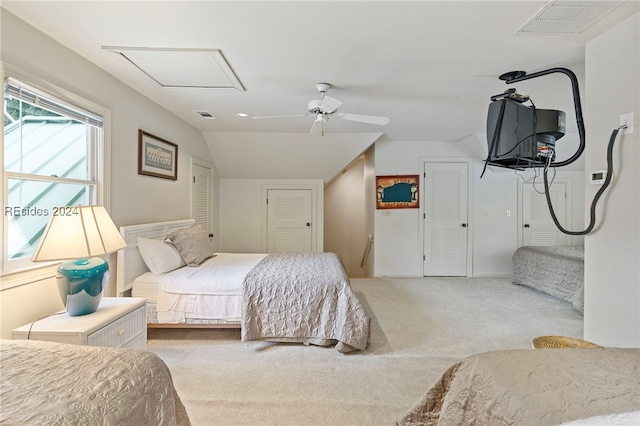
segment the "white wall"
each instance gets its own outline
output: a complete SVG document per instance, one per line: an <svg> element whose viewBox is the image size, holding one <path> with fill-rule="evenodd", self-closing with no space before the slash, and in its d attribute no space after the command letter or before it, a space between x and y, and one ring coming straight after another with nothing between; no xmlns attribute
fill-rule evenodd
<svg viewBox="0 0 640 426"><path fill-rule="evenodd" d="M211 157L201 132L136 92L93 64L3 9L2 14L2 61L112 111L111 142L112 157L111 168L111 215L117 226L155 221L188 218L190 213L189 196L190 155L211 161ZM137 175L138 128L178 144L178 181L173 181Z"/></svg>
<svg viewBox="0 0 640 426"><path fill-rule="evenodd" d="M331 180L372 145L382 133L327 133L323 135L303 133L259 132L205 132L204 135L220 176L226 179L322 179L327 182Z"/></svg>
<svg viewBox="0 0 640 426"><path fill-rule="evenodd" d="M471 171L473 192L470 197L473 203L469 207L469 221L473 244L472 257L472 276L511 276L511 258L518 245L518 216L520 209L518 194L518 182L520 178L511 170L488 168L481 179L483 163L476 157ZM422 276L423 240L420 209L392 210L390 216L382 216L382 210L375 211L375 276ZM392 141L382 139L375 143L375 175L414 174L423 175L422 165L425 160L444 157L451 158L470 158L475 157L463 143L440 142ZM571 229L583 229L584 212L584 172L566 172L558 168L557 177L570 181L573 192L571 199ZM572 238L571 244L578 245L582 243L581 237ZM507 209L511 211L511 216L506 216Z"/></svg>
<svg viewBox="0 0 640 426"><path fill-rule="evenodd" d="M368 240L366 232L365 213L364 158L360 158L340 175L325 187L325 207L324 211L325 231L325 251L336 253L341 260L349 277L354 278L364 277L364 271L360 265Z"/></svg>
<svg viewBox="0 0 640 426"><path fill-rule="evenodd" d="M422 238L419 231L420 209L375 210L375 261L374 272L375 276L422 276L422 249L421 244ZM421 142L412 141L402 142L386 140L384 137L376 142L375 157L375 172L376 176L389 175L422 175L422 158L431 156L440 157L470 157L469 153L457 143ZM391 213L387 216L381 216L384 211ZM423 188L420 189L422 197Z"/></svg>
<svg viewBox="0 0 640 426"><path fill-rule="evenodd" d="M635 133L619 136L614 149L615 180L600 203L599 214L599 226L585 238L585 300L584 339L607 346L640 347L640 139L637 134L640 130L640 13L588 43L586 49L586 84L587 90L585 122L587 134L586 165L587 172L606 168L606 148L612 130L618 126L620 114L633 112ZM597 188L587 184L586 191L587 201L592 198Z"/></svg>
<svg viewBox="0 0 640 426"><path fill-rule="evenodd" d="M267 251L266 240L266 201L265 192L266 188L282 189L287 188L306 188L313 189L316 195L315 204L315 222L314 233L316 251L323 251L324 245L324 223L323 219L324 199L324 182L320 180L249 179L220 179L219 188L219 205L220 227L218 243L219 251L226 252L261 253Z"/></svg>
<svg viewBox="0 0 640 426"><path fill-rule="evenodd" d="M374 277L375 257L376 246L375 239L375 209L377 197L376 193L375 170L375 144L367 150L364 155L364 179L365 201L365 233L368 238L373 238L373 242L365 266L365 277Z"/></svg>
<svg viewBox="0 0 640 426"><path fill-rule="evenodd" d="M512 271L511 258L518 245L518 182L511 170L488 167L483 177L480 178L484 164L477 160L474 162L473 179L474 199L472 229L474 246L473 255L473 276L510 276ZM508 211L512 212L510 216L506 216ZM486 210L487 216L483 215Z"/></svg>
<svg viewBox="0 0 640 426"><path fill-rule="evenodd" d="M208 161L212 161L202 133L120 82L93 64L3 9L1 16L1 48L3 64L33 78L32 85L42 80L110 110L112 124L110 130L111 150L111 198L110 213L117 226L149 222L186 218L190 216L190 157L194 156ZM10 337L10 329L47 315L62 307L56 292L52 298L50 289L55 287L53 280L45 278L33 284L27 283L7 289L7 277L2 277L0 289L2 328L0 337ZM137 175L138 128L178 144L178 181L172 181ZM112 279L106 295L115 294ZM112 262L112 278L116 275Z"/></svg>

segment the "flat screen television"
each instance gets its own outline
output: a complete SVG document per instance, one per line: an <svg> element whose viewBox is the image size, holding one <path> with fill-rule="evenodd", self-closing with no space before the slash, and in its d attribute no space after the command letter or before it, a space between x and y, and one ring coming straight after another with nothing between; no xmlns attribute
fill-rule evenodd
<svg viewBox="0 0 640 426"><path fill-rule="evenodd" d="M509 98L494 99L489 106L487 121L487 139L488 151L487 164L507 168L520 169L545 166L549 161L549 156L553 160L555 149L555 142L565 134L566 126L566 117L564 111L539 109Z"/></svg>

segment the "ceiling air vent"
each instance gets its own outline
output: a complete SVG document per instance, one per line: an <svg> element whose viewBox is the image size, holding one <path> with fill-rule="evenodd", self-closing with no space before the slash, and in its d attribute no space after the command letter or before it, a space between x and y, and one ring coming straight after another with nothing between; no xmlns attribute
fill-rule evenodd
<svg viewBox="0 0 640 426"><path fill-rule="evenodd" d="M194 110L195 113L199 115L203 118L208 119L215 119L215 116L210 113L211 112L200 110Z"/></svg>
<svg viewBox="0 0 640 426"><path fill-rule="evenodd" d="M546 5L534 16L515 32L517 34L537 34L560 35L576 34L581 32L601 18L623 3L625 1L600 1L578 0L553 0Z"/></svg>

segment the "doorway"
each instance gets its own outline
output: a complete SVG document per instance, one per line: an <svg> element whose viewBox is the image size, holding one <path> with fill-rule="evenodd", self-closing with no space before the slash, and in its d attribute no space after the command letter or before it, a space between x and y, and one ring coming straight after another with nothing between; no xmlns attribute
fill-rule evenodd
<svg viewBox="0 0 640 426"><path fill-rule="evenodd" d="M469 174L470 162L424 162L424 184L423 199L425 203L423 217L423 276L467 276L468 272L469 230L468 213L469 195Z"/></svg>
<svg viewBox="0 0 640 426"><path fill-rule="evenodd" d="M192 158L191 171L192 171L191 190L191 216L195 221L196 224L200 224L208 233L213 233L212 200L213 173L212 166Z"/></svg>
<svg viewBox="0 0 640 426"><path fill-rule="evenodd" d="M521 188L522 199L520 223L521 223L522 245L541 246L555 246L568 244L567 235L561 232L556 226L550 214L542 183L523 182ZM567 213L567 182L555 181L549 189L549 193L556 217L565 229L571 229Z"/></svg>
<svg viewBox="0 0 640 426"><path fill-rule="evenodd" d="M295 252L312 252L312 234L313 230L312 213L312 189L268 189L267 194L267 252L272 253Z"/></svg>

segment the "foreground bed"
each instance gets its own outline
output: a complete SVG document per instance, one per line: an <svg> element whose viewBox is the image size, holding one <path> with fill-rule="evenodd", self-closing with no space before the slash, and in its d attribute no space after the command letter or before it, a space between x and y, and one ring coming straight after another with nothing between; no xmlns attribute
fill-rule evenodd
<svg viewBox="0 0 640 426"><path fill-rule="evenodd" d="M16 425L73 424L153 425L190 425L189 419L182 403L174 388L169 370L162 360L152 353L145 351L94 347L38 341L16 340L0 340L0 424Z"/></svg>
<svg viewBox="0 0 640 426"><path fill-rule="evenodd" d="M342 263L334 253L243 254L235 253L211 253L200 262L191 266L175 235L193 229L193 220L187 220L121 227L121 234L129 246L118 254L118 295L125 295L129 290L134 297L145 297L148 301L149 325L159 327L230 327L241 327L242 341L259 340L302 343L324 346L336 345L337 350L343 353L366 349L368 343L370 319L352 290ZM187 248L198 245L187 238L186 243ZM202 245L209 246L207 240Z"/></svg>
<svg viewBox="0 0 640 426"><path fill-rule="evenodd" d="M610 416L620 419L637 419L640 408L640 349L592 348L587 349L563 348L559 349L542 349L495 351L472 356L452 365L442 375L396 425L406 426L429 425L509 425L513 424L532 425L554 425L575 420L592 418L598 416ZM617 424L639 424L633 422ZM610 424L601 419L602 424Z"/></svg>
<svg viewBox="0 0 640 426"><path fill-rule="evenodd" d="M512 258L513 274L513 283L530 287L571 303L575 309L582 313L584 312L584 248L580 246L522 246L516 250Z"/></svg>

